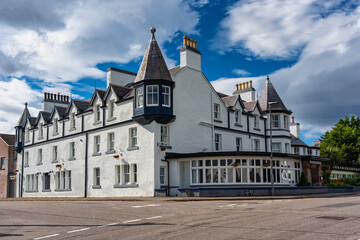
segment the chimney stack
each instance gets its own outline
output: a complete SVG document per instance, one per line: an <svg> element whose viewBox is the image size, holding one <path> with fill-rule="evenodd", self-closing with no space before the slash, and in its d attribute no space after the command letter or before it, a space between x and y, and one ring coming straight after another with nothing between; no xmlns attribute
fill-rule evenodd
<svg viewBox="0 0 360 240"><path fill-rule="evenodd" d="M299 123L295 123L294 118L294 116L291 116L290 129L290 133L296 137L296 138L300 139L300 125Z"/></svg>
<svg viewBox="0 0 360 240"><path fill-rule="evenodd" d="M252 80L249 81L237 84L236 85L236 91L232 93L235 94L240 94L242 100L246 101L247 102L254 101L255 99L255 90L252 85Z"/></svg>
<svg viewBox="0 0 360 240"><path fill-rule="evenodd" d="M180 50L180 67L189 67L199 71L201 71L201 54L199 50L197 48L197 41L186 36L184 36L183 39L183 45Z"/></svg>

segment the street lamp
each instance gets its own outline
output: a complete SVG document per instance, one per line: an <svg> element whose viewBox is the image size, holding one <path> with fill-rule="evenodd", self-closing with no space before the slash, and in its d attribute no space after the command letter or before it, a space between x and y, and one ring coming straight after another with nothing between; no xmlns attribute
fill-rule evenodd
<svg viewBox="0 0 360 240"><path fill-rule="evenodd" d="M269 105L270 123L270 159L271 175L270 173L271 179L271 195L274 196L275 196L274 183L273 163L273 157L272 140L272 121L271 108L272 104L276 104L277 103L275 100L274 102L270 102L268 103Z"/></svg>

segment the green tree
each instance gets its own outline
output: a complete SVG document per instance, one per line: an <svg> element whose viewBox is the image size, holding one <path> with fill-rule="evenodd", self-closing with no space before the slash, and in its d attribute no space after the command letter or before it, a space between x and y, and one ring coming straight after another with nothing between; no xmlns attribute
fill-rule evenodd
<svg viewBox="0 0 360 240"><path fill-rule="evenodd" d="M359 164L360 148L360 118L353 116L350 118L346 117L344 120L342 119L333 127L331 131L327 131L322 137L322 142L320 145L320 149L321 157L325 157L330 159L329 163L330 171L334 165L341 163L352 163Z"/></svg>

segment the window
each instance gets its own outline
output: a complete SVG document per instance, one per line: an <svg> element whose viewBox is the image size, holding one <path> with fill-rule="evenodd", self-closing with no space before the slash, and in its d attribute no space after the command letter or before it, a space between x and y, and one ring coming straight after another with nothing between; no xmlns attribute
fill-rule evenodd
<svg viewBox="0 0 360 240"><path fill-rule="evenodd" d="M161 144L164 145L168 145L168 135L169 129L167 125L161 125Z"/></svg>
<svg viewBox="0 0 360 240"><path fill-rule="evenodd" d="M284 118L284 127L285 129L289 129L289 120L288 116L285 115Z"/></svg>
<svg viewBox="0 0 360 240"><path fill-rule="evenodd" d="M165 183L166 169L165 167L160 167L160 185L164 185Z"/></svg>
<svg viewBox="0 0 360 240"><path fill-rule="evenodd" d="M30 140L30 134L29 127L27 127L26 130L25 134L26 140L26 142L29 142Z"/></svg>
<svg viewBox="0 0 360 240"><path fill-rule="evenodd" d="M307 148L303 147L303 155L306 155L306 149Z"/></svg>
<svg viewBox="0 0 360 240"><path fill-rule="evenodd" d="M218 104L214 104L214 119L218 119L219 121L220 117L220 105Z"/></svg>
<svg viewBox="0 0 360 240"><path fill-rule="evenodd" d="M108 115L110 115L107 117L111 118L114 117L114 108L115 104L113 99L112 101L109 102L109 107L108 111L109 111Z"/></svg>
<svg viewBox="0 0 360 240"><path fill-rule="evenodd" d="M158 101L159 90L157 85L151 85L147 86L147 106L154 106L158 105Z"/></svg>
<svg viewBox="0 0 360 240"><path fill-rule="evenodd" d="M235 123L237 124L241 124L240 112L241 111L237 110L235 112Z"/></svg>
<svg viewBox="0 0 360 240"><path fill-rule="evenodd" d="M58 119L56 118L54 119L53 128L53 135L59 134L58 133Z"/></svg>
<svg viewBox="0 0 360 240"><path fill-rule="evenodd" d="M254 115L254 128L259 128L259 116L258 115Z"/></svg>
<svg viewBox="0 0 360 240"><path fill-rule="evenodd" d="M69 149L69 158L75 158L75 142L70 142Z"/></svg>
<svg viewBox="0 0 360 240"><path fill-rule="evenodd" d="M29 164L29 152L25 152L24 163L25 166L28 166Z"/></svg>
<svg viewBox="0 0 360 240"><path fill-rule="evenodd" d="M215 151L221 151L221 134L215 134Z"/></svg>
<svg viewBox="0 0 360 240"><path fill-rule="evenodd" d="M70 128L73 129L75 128L76 124L76 118L75 113L71 113L70 122Z"/></svg>
<svg viewBox="0 0 360 240"><path fill-rule="evenodd" d="M108 136L108 151L110 151L114 150L114 140L115 136L113 132L111 133L109 133Z"/></svg>
<svg viewBox="0 0 360 240"><path fill-rule="evenodd" d="M299 147L294 147L294 154L299 154Z"/></svg>
<svg viewBox="0 0 360 240"><path fill-rule="evenodd" d="M254 150L256 151L260 151L260 140L256 139L254 141Z"/></svg>
<svg viewBox="0 0 360 240"><path fill-rule="evenodd" d="M290 153L290 144L289 143L285 143L285 153Z"/></svg>
<svg viewBox="0 0 360 240"><path fill-rule="evenodd" d="M99 122L100 120L100 105L96 105L95 107L95 111L94 120L95 122Z"/></svg>
<svg viewBox="0 0 360 240"><path fill-rule="evenodd" d="M56 186L56 190L71 190L71 171L59 171L55 173Z"/></svg>
<svg viewBox="0 0 360 240"><path fill-rule="evenodd" d="M5 157L2 157L1 160L1 169L4 170L5 168L6 163L5 162Z"/></svg>
<svg viewBox="0 0 360 240"><path fill-rule="evenodd" d="M94 186L98 186L102 185L100 183L100 168L94 168Z"/></svg>
<svg viewBox="0 0 360 240"><path fill-rule="evenodd" d="M272 151L275 152L281 152L281 143L272 143Z"/></svg>
<svg viewBox="0 0 360 240"><path fill-rule="evenodd" d="M38 176L34 174L28 174L30 175L26 175L26 190L29 191L38 191Z"/></svg>
<svg viewBox="0 0 360 240"><path fill-rule="evenodd" d="M44 173L43 178L43 190L50 190L50 174L48 173Z"/></svg>
<svg viewBox="0 0 360 240"><path fill-rule="evenodd" d="M100 153L100 136L95 136L94 139L94 154Z"/></svg>
<svg viewBox="0 0 360 240"><path fill-rule="evenodd" d="M120 165L116 165L115 168L115 184L121 184L121 170Z"/></svg>
<svg viewBox="0 0 360 240"><path fill-rule="evenodd" d="M123 178L124 176L123 183L125 184L129 184L130 182L130 168L128 164L124 164L126 165L123 165Z"/></svg>
<svg viewBox="0 0 360 240"><path fill-rule="evenodd" d="M236 151L242 151L242 138L238 137L236 137Z"/></svg>
<svg viewBox="0 0 360 240"><path fill-rule="evenodd" d="M137 145L137 128L131 128L130 131L130 147L136 147Z"/></svg>
<svg viewBox="0 0 360 240"><path fill-rule="evenodd" d="M58 160L58 153L57 146L53 146L53 160L54 162Z"/></svg>
<svg viewBox="0 0 360 240"><path fill-rule="evenodd" d="M38 149L38 164L41 164L42 162L42 149Z"/></svg>
<svg viewBox="0 0 360 240"><path fill-rule="evenodd" d="M131 166L132 180L131 178L132 183L137 183L137 164L132 164Z"/></svg>
<svg viewBox="0 0 360 240"><path fill-rule="evenodd" d="M271 120L272 128L280 128L280 115L278 114L274 115L271 115Z"/></svg>
<svg viewBox="0 0 360 240"><path fill-rule="evenodd" d="M39 139L43 138L44 133L43 129L43 125L44 124L40 123L39 128Z"/></svg>
<svg viewBox="0 0 360 240"><path fill-rule="evenodd" d="M137 87L136 94L137 94L136 97L136 107L139 108L143 107L143 87L139 87L138 89Z"/></svg>
<svg viewBox="0 0 360 240"><path fill-rule="evenodd" d="M162 105L165 106L170 107L170 87L166 86L162 86Z"/></svg>
<svg viewBox="0 0 360 240"><path fill-rule="evenodd" d="M308 155L312 155L312 150L310 149L307 150Z"/></svg>

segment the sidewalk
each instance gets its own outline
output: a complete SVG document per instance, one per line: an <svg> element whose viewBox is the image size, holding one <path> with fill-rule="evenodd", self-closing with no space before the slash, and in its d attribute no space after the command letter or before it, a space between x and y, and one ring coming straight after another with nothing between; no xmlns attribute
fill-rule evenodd
<svg viewBox="0 0 360 240"><path fill-rule="evenodd" d="M176 202L199 201L236 201L247 200L245 201L254 200L273 200L294 199L317 198L328 198L346 196L360 196L360 194L356 192L346 193L324 194L303 195L289 196L264 196L242 197L90 197L86 198L80 197L76 198L72 197L67 198L63 197L57 198L51 197L47 198L43 197L12 198L4 199L0 199L0 201L118 201L141 202Z"/></svg>

